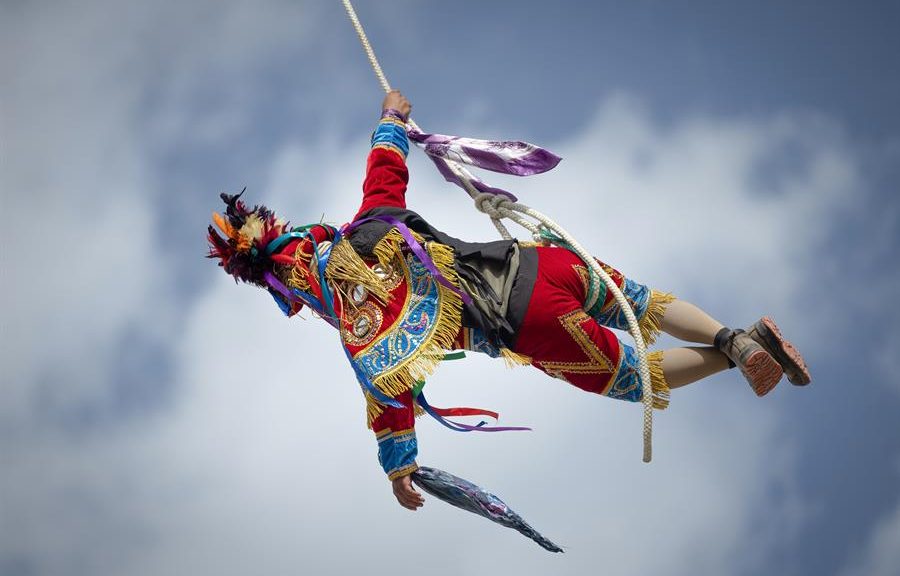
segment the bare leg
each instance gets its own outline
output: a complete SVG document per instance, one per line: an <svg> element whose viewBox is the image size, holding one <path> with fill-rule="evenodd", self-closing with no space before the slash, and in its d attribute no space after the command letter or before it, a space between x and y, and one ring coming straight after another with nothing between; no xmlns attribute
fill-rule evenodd
<svg viewBox="0 0 900 576"><path fill-rule="evenodd" d="M695 305L677 298L667 305L664 315L661 321L661 330L681 340L709 345L713 344L716 335L724 326Z"/></svg>
<svg viewBox="0 0 900 576"><path fill-rule="evenodd" d="M730 331L695 305L677 299L669 303L659 325L663 331L679 339L714 346L710 348L680 348L665 351L661 362L662 370L671 388L683 386L730 367L737 365L757 395L765 395L777 384L782 375L782 367L766 350L743 331Z"/></svg>
<svg viewBox="0 0 900 576"><path fill-rule="evenodd" d="M670 388L678 388L694 382L729 368L729 360L723 353L712 347L685 347L664 350L661 366L667 382Z"/></svg>

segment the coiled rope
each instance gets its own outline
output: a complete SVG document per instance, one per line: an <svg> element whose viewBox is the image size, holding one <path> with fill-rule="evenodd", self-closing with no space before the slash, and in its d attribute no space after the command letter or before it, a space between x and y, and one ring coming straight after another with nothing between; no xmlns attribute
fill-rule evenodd
<svg viewBox="0 0 900 576"><path fill-rule="evenodd" d="M472 176L465 167L446 159L445 163L463 185L478 210L488 215L502 237L509 240L513 238L501 220L507 218L527 229L536 241L550 241L568 248L575 252L606 285L626 317L639 361L639 369L643 387L642 401L643 407L643 462L650 462L652 458L652 438L653 398L646 345L641 334L638 322L631 306L614 281L589 253L564 229L549 217L530 207L500 195L479 192L472 183ZM350 0L341 0L372 68L384 92L390 92L391 88L352 5ZM412 128L422 131L410 118L409 124ZM589 309L595 302L586 302L585 307ZM595 290L593 297L598 297Z"/></svg>

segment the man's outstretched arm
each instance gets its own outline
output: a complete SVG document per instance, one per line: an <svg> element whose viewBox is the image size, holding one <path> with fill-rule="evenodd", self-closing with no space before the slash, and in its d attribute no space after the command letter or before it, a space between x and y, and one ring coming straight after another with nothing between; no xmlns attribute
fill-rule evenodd
<svg viewBox="0 0 900 576"><path fill-rule="evenodd" d="M410 102L398 91L392 91L386 95L382 107L382 117L372 136L372 149L368 157L366 176L363 186L363 199L362 204L354 220L361 214L371 209L381 207L393 207L406 208L405 195L408 179L408 173L406 165L406 157L409 147L405 123L411 110Z"/></svg>

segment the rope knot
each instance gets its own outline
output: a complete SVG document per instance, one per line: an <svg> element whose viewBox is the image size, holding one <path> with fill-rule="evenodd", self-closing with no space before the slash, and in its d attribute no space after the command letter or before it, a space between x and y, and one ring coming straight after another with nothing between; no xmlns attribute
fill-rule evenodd
<svg viewBox="0 0 900 576"><path fill-rule="evenodd" d="M481 212L485 213L494 220L498 220L504 217L503 211L506 211L505 205L511 203L510 199L498 194L483 192L474 197L475 206Z"/></svg>

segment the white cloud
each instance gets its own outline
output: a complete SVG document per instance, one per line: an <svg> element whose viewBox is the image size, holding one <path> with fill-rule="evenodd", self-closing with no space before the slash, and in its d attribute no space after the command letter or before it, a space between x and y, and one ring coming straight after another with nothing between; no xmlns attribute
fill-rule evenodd
<svg viewBox="0 0 900 576"><path fill-rule="evenodd" d="M129 120L134 86L104 81L113 66L101 58L97 66L80 69L79 62L97 55L85 38L96 31L93 26L73 27L71 45L64 36L50 40L25 24L17 28L5 22L4 30L13 36L21 61L3 64L6 77L13 73L16 80L4 89L5 166L0 174L4 211L9 215L5 227L3 298L14 304L5 309L2 360L7 381L0 415L8 421L30 411L35 381L48 381L48 394L66 404L76 394L97 395L120 327L144 318L141 303L160 287L146 257L154 251L154 214L148 198L145 169ZM88 389L73 391L66 381L75 368ZM97 93L93 83L108 85L108 91ZM165 309L154 312L164 319ZM82 362L89 356L96 362Z"/></svg>
<svg viewBox="0 0 900 576"><path fill-rule="evenodd" d="M312 22L321 17L315 4L283 1L265 5L241 0L224 3L139 4L101 1L49 7L36 5L4 6L5 16L0 21L4 49L0 51L2 77L16 79L0 86L3 169L0 173L3 209L7 214L0 280L3 298L12 304L4 312L0 360L4 368L4 402L0 404L0 415L10 428L21 429L25 417L36 411L79 403L96 404L109 394L109 371L124 331L134 326L158 342L177 327L172 278L165 275L171 264L160 249L159 177L151 160L156 145L176 151L185 138L222 141L248 122L248 76L286 44L301 50L315 36ZM224 105L197 107L196 98L205 77L230 85ZM156 122L148 126L141 122L152 96L158 97L160 112L150 110Z"/></svg>

